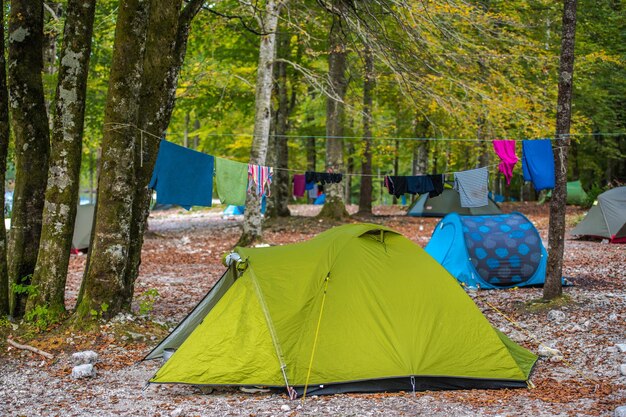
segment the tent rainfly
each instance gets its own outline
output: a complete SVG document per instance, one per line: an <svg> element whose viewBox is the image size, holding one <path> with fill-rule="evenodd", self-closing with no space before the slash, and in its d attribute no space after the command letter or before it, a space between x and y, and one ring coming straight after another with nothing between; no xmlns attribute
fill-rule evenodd
<svg viewBox="0 0 626 417"><path fill-rule="evenodd" d="M95 208L95 204L84 204L78 206L75 221L75 223L72 241L72 248L79 250L87 249L89 247L92 227Z"/></svg>
<svg viewBox="0 0 626 417"><path fill-rule="evenodd" d="M598 196L597 205L592 206L586 216L570 233L575 236L590 236L606 238L612 243L626 243L626 186L622 186L606 191Z"/></svg>
<svg viewBox="0 0 626 417"><path fill-rule="evenodd" d="M145 358L161 358L166 348L176 350L151 379L150 383L284 387L290 392L320 394L406 390L524 387L536 359L535 355L514 343L490 324L470 298L450 275L419 246L391 229L374 224L351 224L333 228L306 242L265 248L235 248L241 260L231 266L214 287L184 321Z"/></svg>
<svg viewBox="0 0 626 417"><path fill-rule="evenodd" d="M435 228L432 236L425 250L460 282L471 288L495 289L544 284L547 262L547 254L538 232L532 223L522 213L517 213L483 216L462 216L452 213L443 218Z"/></svg>
<svg viewBox="0 0 626 417"><path fill-rule="evenodd" d="M502 213L498 205L490 197L488 200L488 205L483 207L471 208L462 207L461 205L459 193L452 189L446 189L438 196L430 198L428 193L422 194L408 210L407 215L417 217L443 217L448 214L454 212L464 215L475 215L498 214Z"/></svg>

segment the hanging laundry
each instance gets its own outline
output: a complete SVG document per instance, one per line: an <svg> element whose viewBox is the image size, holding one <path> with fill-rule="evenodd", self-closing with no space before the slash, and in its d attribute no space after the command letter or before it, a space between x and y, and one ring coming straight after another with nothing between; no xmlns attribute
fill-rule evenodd
<svg viewBox="0 0 626 417"><path fill-rule="evenodd" d="M398 198L404 194L409 192L408 187L407 176L385 176L384 183L388 190L388 193Z"/></svg>
<svg viewBox="0 0 626 417"><path fill-rule="evenodd" d="M434 174L429 176L431 179L433 186L433 190L429 192L429 196L430 198L435 197L439 195L443 192L444 186L444 176L441 174Z"/></svg>
<svg viewBox="0 0 626 417"><path fill-rule="evenodd" d="M315 182L306 182L306 178L305 181L305 190L308 191L312 189L313 189L316 184Z"/></svg>
<svg viewBox="0 0 626 417"><path fill-rule="evenodd" d="M522 143L522 162L523 176L525 181L532 181L535 190L539 191L545 189L553 189L555 184L554 158L551 141L548 139L542 139L540 140L524 140Z"/></svg>
<svg viewBox="0 0 626 417"><path fill-rule="evenodd" d="M306 183L315 182L323 185L333 183L340 183L342 180L342 173L334 173L318 172L306 171L305 174L305 179Z"/></svg>
<svg viewBox="0 0 626 417"><path fill-rule="evenodd" d="M493 140L493 147L495 152L501 160L501 161L498 167L500 172L502 172L505 177L507 185L510 185L514 167L519 159L516 155L515 150L516 141L512 140Z"/></svg>
<svg viewBox="0 0 626 417"><path fill-rule="evenodd" d="M300 197L304 196L305 192L306 185L305 176L304 174L295 174L293 177L293 196L296 197Z"/></svg>
<svg viewBox="0 0 626 417"><path fill-rule="evenodd" d="M420 194L429 193L434 190L434 186L430 176L424 175L418 176L407 176L407 186L409 194Z"/></svg>
<svg viewBox="0 0 626 417"><path fill-rule="evenodd" d="M177 204L188 210L194 205L203 206L211 206L214 168L214 157L172 143L161 139L156 162L150 182L148 187L157 191L157 201L162 204Z"/></svg>
<svg viewBox="0 0 626 417"><path fill-rule="evenodd" d="M309 190L308 188L308 197L311 199L315 199L318 197L319 191L318 186L316 183L312 182L310 183L306 183L308 184L312 184L312 186Z"/></svg>
<svg viewBox="0 0 626 417"><path fill-rule="evenodd" d="M485 167L472 170L459 172L454 173L454 189L459 192L461 205L463 207L482 207L488 205L488 169Z"/></svg>
<svg viewBox="0 0 626 417"><path fill-rule="evenodd" d="M270 196L270 183L271 185L273 171L271 167L253 164L248 164L248 193L255 189L256 195L260 197L264 195Z"/></svg>
<svg viewBox="0 0 626 417"><path fill-rule="evenodd" d="M246 192L248 184L248 164L217 157L216 160L216 182L217 190L221 203L236 206L245 206Z"/></svg>

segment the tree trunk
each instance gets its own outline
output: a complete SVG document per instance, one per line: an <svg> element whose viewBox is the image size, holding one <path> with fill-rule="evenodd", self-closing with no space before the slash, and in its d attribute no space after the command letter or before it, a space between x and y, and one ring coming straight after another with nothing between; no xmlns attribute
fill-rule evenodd
<svg viewBox="0 0 626 417"><path fill-rule="evenodd" d="M372 50L366 43L364 53L365 66L364 71L363 100L363 130L364 150L361 169L362 176L360 185L359 206L358 213L362 215L372 215L372 209L372 133L371 124L372 118L373 96L373 92L375 85L374 64Z"/></svg>
<svg viewBox="0 0 626 417"><path fill-rule="evenodd" d="M139 100L142 82L143 60L150 4L148 0L122 0L119 6L108 92L105 110L100 177L98 183L97 206L94 235L90 248L91 255L88 262L83 294L76 311L77 319L83 320L99 316L106 318L114 317L123 308L124 278L127 267L131 234L133 198L135 193L135 150L137 133L134 128L138 121Z"/></svg>
<svg viewBox="0 0 626 417"><path fill-rule="evenodd" d="M30 297L27 304L27 310L31 310L38 306L47 306L49 318L54 319L65 312L64 294L79 191L81 158L87 81L96 0L68 0L56 95L56 107L51 138L51 152L39 254L32 282L38 291Z"/></svg>
<svg viewBox="0 0 626 417"><path fill-rule="evenodd" d="M263 35L260 42L255 99L255 119L253 137L250 158L250 164L264 165L267 156L271 117L271 102L272 84L273 62L275 58L276 50L275 46L276 40L276 32L280 3L275 0L267 0L265 18L262 29ZM262 239L261 197L253 189L246 197L246 208L243 223L243 232L237 244L241 246L248 246Z"/></svg>
<svg viewBox="0 0 626 417"><path fill-rule="evenodd" d="M290 176L287 170L289 153L288 148L288 140L286 136L288 130L289 104L287 86L287 63L281 60L276 63L278 103L278 107L276 111L275 136L276 164L274 165L278 168L274 174L274 184L272 197L274 201L275 216L284 217L290 216L290 211L288 207L289 197ZM290 40L290 33L283 32L278 35L278 47L277 52L278 58L289 59L291 43Z"/></svg>
<svg viewBox="0 0 626 417"><path fill-rule="evenodd" d="M562 285L561 281L563 264L566 202L567 162L567 148L570 141L569 134L570 130L574 61L575 56L574 51L576 23L576 0L564 0L561 49L556 126L556 146L554 158L555 162L555 184L550 203L550 211L548 253L548 260L543 298L548 300L556 298L562 294Z"/></svg>
<svg viewBox="0 0 626 417"><path fill-rule="evenodd" d="M333 15L332 27L330 32L329 73L331 91L326 103L326 168L328 172L343 172L343 135L344 113L344 99L347 88L347 80L345 75L346 65L346 50L345 41L341 32L341 12ZM334 219L341 219L348 216L343 199L343 183L325 185L324 189L326 196L325 203L319 216ZM343 8L341 0L335 0L334 7Z"/></svg>
<svg viewBox="0 0 626 417"><path fill-rule="evenodd" d="M141 261L141 251L148 218L151 193L148 187L158 153L159 141L169 124L174 106L177 81L184 60L191 23L203 4L203 0L191 0L179 14L181 1L152 0L151 7L160 12L151 15L148 32L146 54L144 60L145 71L143 75L138 126L149 134L143 135L143 145L135 151L135 187L132 211L131 239L126 270L124 275L123 308L129 311L134 293L134 284L137 278Z"/></svg>
<svg viewBox="0 0 626 417"><path fill-rule="evenodd" d="M4 36L4 12L0 17L0 205L3 211L3 220L5 202L4 198L5 192L5 184L7 157L10 133L9 124L8 93L6 81L6 74ZM7 247L6 230L3 224L0 228L0 317L9 314L9 284L7 260ZM0 10L4 11L4 1L0 0Z"/></svg>
<svg viewBox="0 0 626 417"><path fill-rule="evenodd" d="M12 0L9 17L8 54L8 61L10 104L15 144L16 180L15 184L12 223L9 244L9 276L12 284L28 285L35 268L41 231L42 215L47 176L47 170L49 147L49 130L41 75L43 68L42 50L43 34L43 2L39 0ZM20 316L24 313L26 298L25 294L13 294L11 298L11 315Z"/></svg>

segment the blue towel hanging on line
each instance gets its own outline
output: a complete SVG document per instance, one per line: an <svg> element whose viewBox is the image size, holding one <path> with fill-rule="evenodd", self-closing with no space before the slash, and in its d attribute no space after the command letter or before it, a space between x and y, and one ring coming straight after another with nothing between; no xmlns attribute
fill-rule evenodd
<svg viewBox="0 0 626 417"><path fill-rule="evenodd" d="M214 157L172 143L161 139L156 163L149 186L157 191L157 201L161 204L177 204L188 210L194 205L201 206L211 206L212 202L213 175L214 169Z"/></svg>
<svg viewBox="0 0 626 417"><path fill-rule="evenodd" d="M526 140L522 141L522 163L523 177L525 181L532 181L534 188L538 191L545 189L553 189L555 184L554 158L551 141L548 139L542 139L540 140Z"/></svg>

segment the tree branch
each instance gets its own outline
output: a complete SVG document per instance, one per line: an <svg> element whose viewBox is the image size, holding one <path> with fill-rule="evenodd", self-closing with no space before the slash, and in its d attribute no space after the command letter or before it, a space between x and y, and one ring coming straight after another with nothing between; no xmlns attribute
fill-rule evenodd
<svg viewBox="0 0 626 417"><path fill-rule="evenodd" d="M45 357L45 358L49 359L53 359L55 357L51 354L43 351L32 346L20 344L16 342L9 338L7 338L7 343L12 346L19 349L23 350L27 350Z"/></svg>

